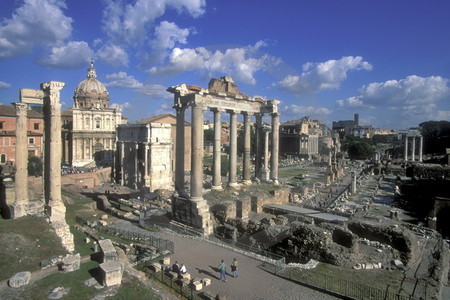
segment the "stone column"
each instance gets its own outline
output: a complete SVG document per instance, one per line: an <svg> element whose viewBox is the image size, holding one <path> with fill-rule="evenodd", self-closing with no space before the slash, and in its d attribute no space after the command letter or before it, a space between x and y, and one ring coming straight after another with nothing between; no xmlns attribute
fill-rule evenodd
<svg viewBox="0 0 450 300"><path fill-rule="evenodd" d="M176 138L175 161L175 189L180 196L187 197L185 190L184 184L185 180L185 127L185 107L180 105L175 106L176 112Z"/></svg>
<svg viewBox="0 0 450 300"><path fill-rule="evenodd" d="M230 144L229 167L229 177L228 186L235 187L238 185L237 182L237 113L239 112L231 110L226 111L230 114Z"/></svg>
<svg viewBox="0 0 450 300"><path fill-rule="evenodd" d="M263 129L264 135L264 163L262 171L261 178L262 180L267 181L270 179L269 172L269 135L270 131L269 129L265 129L264 131Z"/></svg>
<svg viewBox="0 0 450 300"><path fill-rule="evenodd" d="M212 109L214 116L214 134L213 157L213 177L212 190L222 190L221 179L221 110L217 109Z"/></svg>
<svg viewBox="0 0 450 300"><path fill-rule="evenodd" d="M251 184L250 174L251 164L251 142L250 121L250 117L251 113L245 112L244 114L243 112L244 120L244 149L243 170L243 184L247 184L245 185Z"/></svg>
<svg viewBox="0 0 450 300"><path fill-rule="evenodd" d="M16 129L15 162L16 173L15 174L15 201L11 209L11 218L15 219L27 215L27 206L29 201L28 192L28 172L27 165L28 157L27 134L27 124L28 126L27 117L28 105L25 103L14 103L16 114Z"/></svg>
<svg viewBox="0 0 450 300"><path fill-rule="evenodd" d="M356 182L356 174L353 170L351 173L351 194L355 194L356 192L357 185Z"/></svg>
<svg viewBox="0 0 450 300"><path fill-rule="evenodd" d="M262 163L263 148L262 139L262 128L263 130L262 119L263 115L259 113L255 113L255 135L256 141L255 166L255 177L257 178L260 176Z"/></svg>
<svg viewBox="0 0 450 300"><path fill-rule="evenodd" d="M51 82L41 84L41 88L44 92L44 105L43 109L44 113L45 129L45 152L44 161L45 165L44 172L44 194L47 207L46 210L49 220L52 224L56 233L61 239L63 246L70 252L74 251L74 241L70 229L65 220L65 215L66 209L62 200L61 189L61 122L61 114L60 91L66 84L62 82L50 81Z"/></svg>
<svg viewBox="0 0 450 300"><path fill-rule="evenodd" d="M405 135L405 139L404 152L404 160L407 161L408 161L408 137L409 136Z"/></svg>
<svg viewBox="0 0 450 300"><path fill-rule="evenodd" d="M149 145L147 142L144 146L144 184L145 186L150 187L150 183L149 168L149 160L150 162L149 155Z"/></svg>
<svg viewBox="0 0 450 300"><path fill-rule="evenodd" d="M124 142L120 142L120 162L121 170L120 185L125 185L125 170L124 166L125 150L125 144Z"/></svg>
<svg viewBox="0 0 450 300"><path fill-rule="evenodd" d="M423 160L423 136L420 136L419 147L419 161L422 162Z"/></svg>
<svg viewBox="0 0 450 300"><path fill-rule="evenodd" d="M271 114L272 118L272 139L271 144L272 148L271 155L271 163L270 178L273 182L274 184L278 184L278 167L279 145L279 122L280 114L278 113L273 113Z"/></svg>
<svg viewBox="0 0 450 300"><path fill-rule="evenodd" d="M139 173L139 159L138 155L139 151L139 146L138 142L135 142L134 145L134 155L135 159L134 164L134 176L133 174L134 181L133 185L134 189L138 189Z"/></svg>
<svg viewBox="0 0 450 300"><path fill-rule="evenodd" d="M417 138L413 137L412 138L412 144L411 149L412 147L411 152L412 152L411 157L411 159L414 163L415 159L415 139Z"/></svg>
<svg viewBox="0 0 450 300"><path fill-rule="evenodd" d="M203 200L202 191L203 193L203 143L204 143L203 139L204 133L203 129L204 113L205 108L201 105L195 103L192 107L192 126L191 139L192 143L191 150L191 192L190 199L197 202Z"/></svg>

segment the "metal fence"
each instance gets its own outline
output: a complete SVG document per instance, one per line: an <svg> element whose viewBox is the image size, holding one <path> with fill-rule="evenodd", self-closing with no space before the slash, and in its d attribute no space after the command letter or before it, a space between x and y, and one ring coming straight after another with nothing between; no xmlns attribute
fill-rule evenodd
<svg viewBox="0 0 450 300"><path fill-rule="evenodd" d="M129 240L137 241L148 246L152 246L156 248L161 252L165 250L170 251L170 253L174 253L174 244L172 241L156 237L149 232L139 232L116 228L108 227L96 227L96 230L104 232L108 234L115 235L119 235L121 238ZM79 224L87 224L90 222L78 216L77 215L76 220Z"/></svg>
<svg viewBox="0 0 450 300"><path fill-rule="evenodd" d="M277 275L302 284L316 288L332 292L352 299L375 300L417 300L417 298L407 295L401 295L397 293L350 281L345 279L323 274L314 273L314 276L308 276L307 274L299 275L298 272L293 272L294 268L287 268L283 272L279 272Z"/></svg>

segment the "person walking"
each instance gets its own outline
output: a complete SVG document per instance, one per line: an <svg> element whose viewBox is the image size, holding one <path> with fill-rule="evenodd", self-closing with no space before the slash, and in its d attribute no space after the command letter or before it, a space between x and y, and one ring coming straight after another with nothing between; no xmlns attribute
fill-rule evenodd
<svg viewBox="0 0 450 300"><path fill-rule="evenodd" d="M238 277L238 262L236 258L234 258L232 264L230 265L232 273L232 275L234 278Z"/></svg>
<svg viewBox="0 0 450 300"><path fill-rule="evenodd" d="M220 274L220 280L222 280L224 282L228 281L226 279L226 264L225 264L223 259L222 258L221 263L218 268L219 268Z"/></svg>

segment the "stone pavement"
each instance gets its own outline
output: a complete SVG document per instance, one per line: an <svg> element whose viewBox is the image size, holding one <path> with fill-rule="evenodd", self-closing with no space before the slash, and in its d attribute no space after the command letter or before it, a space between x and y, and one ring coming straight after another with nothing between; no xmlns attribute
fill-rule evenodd
<svg viewBox="0 0 450 300"><path fill-rule="evenodd" d="M256 299L260 300L279 299L340 299L333 296L311 289L276 276L263 270L258 267L262 262L251 257L243 255L217 245L193 238L174 235L168 235L164 237L174 242L175 252L171 257L171 263L177 261L186 265L188 273L190 273L192 278L202 278L207 277L211 279L211 284L203 289L215 295L217 294L226 296L226 299ZM220 282L218 268L222 258L227 265L227 282ZM230 265L234 257L238 260L239 264L238 271L239 275L236 279L231 276Z"/></svg>

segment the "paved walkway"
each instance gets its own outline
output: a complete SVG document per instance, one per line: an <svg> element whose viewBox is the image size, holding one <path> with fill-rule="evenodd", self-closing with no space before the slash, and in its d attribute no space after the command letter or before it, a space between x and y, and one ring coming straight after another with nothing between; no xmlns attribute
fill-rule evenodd
<svg viewBox="0 0 450 300"><path fill-rule="evenodd" d="M212 282L210 286L203 289L213 294L225 295L227 299L256 299L260 300L271 299L340 299L335 297L322 293L273 275L257 267L263 262L210 243L192 238L173 235L168 235L164 237L174 242L175 252L171 257L171 263L175 262L184 263L187 267L187 271L191 274L191 278L195 277L200 278L206 277L211 278ZM223 282L219 280L218 266L220 262L223 258L227 266L227 282ZM239 265L238 272L239 274L238 278L231 277L230 265L234 257L238 259Z"/></svg>

